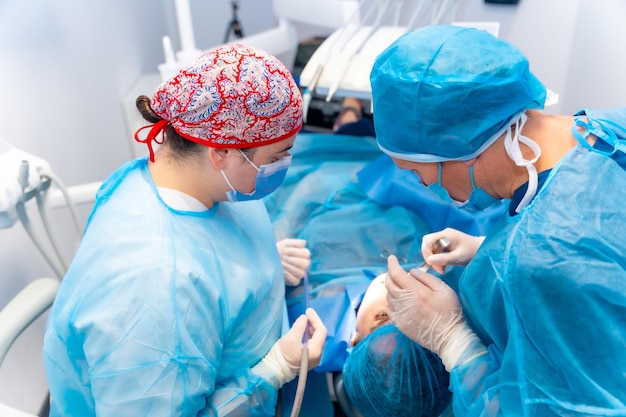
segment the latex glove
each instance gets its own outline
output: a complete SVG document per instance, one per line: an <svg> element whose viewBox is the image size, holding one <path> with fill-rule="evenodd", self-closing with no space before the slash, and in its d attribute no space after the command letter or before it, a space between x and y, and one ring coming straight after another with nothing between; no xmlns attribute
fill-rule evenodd
<svg viewBox="0 0 626 417"><path fill-rule="evenodd" d="M281 260L282 266L284 271L285 283L290 286L295 286L299 284L305 275L311 263L311 255L309 249L305 248L306 241L302 239L283 239L277 242L277 247Z"/></svg>
<svg viewBox="0 0 626 417"><path fill-rule="evenodd" d="M327 334L326 328L318 315L313 309L309 308L294 323L290 330L274 344L267 355L256 365L252 368L253 372L271 382L277 389L286 383L294 379L299 372L303 349L303 338L306 328L307 321L309 322L308 357L308 371L319 365Z"/></svg>
<svg viewBox="0 0 626 417"><path fill-rule="evenodd" d="M467 325L460 303L456 294L447 284L434 275L414 269L408 273L402 269L396 257L392 255L388 259L388 273L385 283L388 292L387 297L389 316L399 330L417 343L439 355L448 372L459 363L464 363L476 357L487 353L486 349L475 334Z"/></svg>
<svg viewBox="0 0 626 417"><path fill-rule="evenodd" d="M473 236L451 228L447 228L441 231L424 235L422 242L422 254L424 259L433 269L442 274L445 272L445 267L449 265L460 265L465 266L472 259L485 238L484 236ZM451 243L448 251L443 253L437 254L432 254L432 248L436 241L444 237L449 239Z"/></svg>

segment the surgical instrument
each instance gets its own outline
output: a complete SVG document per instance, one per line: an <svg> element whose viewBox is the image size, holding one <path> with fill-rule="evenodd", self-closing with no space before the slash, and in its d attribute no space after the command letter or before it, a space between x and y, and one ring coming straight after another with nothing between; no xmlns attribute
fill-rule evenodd
<svg viewBox="0 0 626 417"><path fill-rule="evenodd" d="M448 238L439 238L435 243L432 248L432 253L437 254L450 251L451 242ZM417 269L423 272L427 272L431 267L425 260Z"/></svg>

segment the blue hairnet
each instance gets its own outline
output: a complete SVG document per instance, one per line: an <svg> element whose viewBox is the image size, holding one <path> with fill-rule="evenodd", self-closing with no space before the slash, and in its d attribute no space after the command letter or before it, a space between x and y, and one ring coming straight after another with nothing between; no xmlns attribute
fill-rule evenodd
<svg viewBox="0 0 626 417"><path fill-rule="evenodd" d="M516 47L482 30L445 25L425 27L401 36L376 58L370 76L373 95L374 121L378 144L390 156L417 162L435 162L449 160L469 160L481 153L494 142L513 117L526 110L543 108L546 95L546 88L529 70L528 60Z"/></svg>
<svg viewBox="0 0 626 417"><path fill-rule="evenodd" d="M355 408L366 417L406 416L415 417L428 417L440 415L450 403L452 395L448 388L449 376L438 356L404 336L395 326L389 324L380 327L357 344L353 349L344 366L343 373L343 381L346 393Z"/></svg>

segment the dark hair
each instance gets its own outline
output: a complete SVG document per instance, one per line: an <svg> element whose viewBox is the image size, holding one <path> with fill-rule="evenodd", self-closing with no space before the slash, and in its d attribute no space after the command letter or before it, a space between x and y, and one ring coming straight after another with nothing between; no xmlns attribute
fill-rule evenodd
<svg viewBox="0 0 626 417"><path fill-rule="evenodd" d="M391 323L380 327L357 344L348 357L343 369L343 381L346 394L355 408L365 417L382 417L386 416L407 417L427 417L440 415L450 403L452 394L449 389L449 375L438 356L413 341L404 335Z"/></svg>

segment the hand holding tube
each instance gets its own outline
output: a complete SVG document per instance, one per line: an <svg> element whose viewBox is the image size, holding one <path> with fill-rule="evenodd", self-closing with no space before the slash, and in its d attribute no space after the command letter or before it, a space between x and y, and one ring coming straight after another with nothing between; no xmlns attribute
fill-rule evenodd
<svg viewBox="0 0 626 417"><path fill-rule="evenodd" d="M280 255L282 266L284 271L285 283L290 286L295 286L299 284L303 278L311 264L311 255L309 249L305 248L306 241L302 239L283 239L277 242L277 248Z"/></svg>
<svg viewBox="0 0 626 417"><path fill-rule="evenodd" d="M408 273L402 269L396 257L392 255L388 260L388 274L385 284L388 292L387 299L390 318L399 330L417 343L439 355L448 372L459 363L468 361L479 355L485 354L486 350L478 338L467 325L459 300L454 291L440 279L430 274L415 269Z"/></svg>
<svg viewBox="0 0 626 417"><path fill-rule="evenodd" d="M308 308L305 315L300 316L294 323L290 331L277 342L283 354L283 357L290 367L299 369L301 359L303 343L303 337L308 337L309 335L305 335L306 326L308 321L310 330L310 337L308 340L309 362L309 370L319 365L326 338L327 331L319 316L313 309Z"/></svg>
<svg viewBox="0 0 626 417"><path fill-rule="evenodd" d="M474 255L484 240L484 236L473 236L451 228L447 228L441 231L425 235L422 240L422 253L423 257L428 264L439 273L444 273L446 265L467 265ZM449 239L451 243L447 252L437 254L433 253L432 249L436 242L441 238L445 238Z"/></svg>
<svg viewBox="0 0 626 417"><path fill-rule="evenodd" d="M312 369L319 365L327 333L326 328L315 311L309 308L304 315L300 316L294 323L289 332L278 340L267 355L256 365L252 368L253 372L269 381L277 388L294 379L299 372L303 348L303 341L308 321L310 336L308 340L308 370Z"/></svg>

